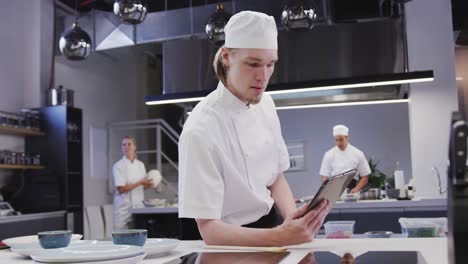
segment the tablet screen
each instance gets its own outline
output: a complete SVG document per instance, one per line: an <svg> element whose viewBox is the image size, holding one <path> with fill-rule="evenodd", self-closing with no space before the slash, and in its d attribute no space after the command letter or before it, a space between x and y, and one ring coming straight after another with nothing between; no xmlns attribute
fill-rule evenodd
<svg viewBox="0 0 468 264"><path fill-rule="evenodd" d="M332 206L334 205L346 188L351 181L355 176L358 170L354 169L354 170L347 171L341 174L331 177L324 182L314 197L309 204L307 212L313 209L322 201L326 199L330 202Z"/></svg>

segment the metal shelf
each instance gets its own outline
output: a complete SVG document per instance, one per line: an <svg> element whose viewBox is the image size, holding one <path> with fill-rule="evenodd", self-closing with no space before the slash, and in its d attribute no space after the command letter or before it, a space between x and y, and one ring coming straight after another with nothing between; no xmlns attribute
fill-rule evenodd
<svg viewBox="0 0 468 264"><path fill-rule="evenodd" d="M33 169L40 170L38 169L43 169L47 168L45 166L31 165L18 165L4 164L0 164L0 169Z"/></svg>
<svg viewBox="0 0 468 264"><path fill-rule="evenodd" d="M30 130L32 129L19 128L4 126L0 126L0 134L20 135L29 136L43 136L47 134L45 133L40 131Z"/></svg>

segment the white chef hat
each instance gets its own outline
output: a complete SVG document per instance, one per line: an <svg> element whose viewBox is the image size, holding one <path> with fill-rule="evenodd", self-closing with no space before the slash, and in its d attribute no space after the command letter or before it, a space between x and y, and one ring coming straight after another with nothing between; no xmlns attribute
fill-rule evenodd
<svg viewBox="0 0 468 264"><path fill-rule="evenodd" d="M349 131L348 127L347 127L343 125L337 125L333 127L333 136L340 136L338 135L344 136L348 136Z"/></svg>
<svg viewBox="0 0 468 264"><path fill-rule="evenodd" d="M247 48L270 49L277 49L278 45L277 42L277 27L274 18L263 13L251 11L241 11L230 18L224 29L225 37L225 47L230 48Z"/></svg>

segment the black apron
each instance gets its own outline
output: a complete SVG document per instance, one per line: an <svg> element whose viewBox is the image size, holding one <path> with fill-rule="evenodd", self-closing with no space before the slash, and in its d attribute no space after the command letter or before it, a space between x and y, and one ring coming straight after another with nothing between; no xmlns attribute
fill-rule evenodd
<svg viewBox="0 0 468 264"><path fill-rule="evenodd" d="M273 205L270 211L267 215L262 216L261 218L254 222L249 224L242 225L243 227L252 228L272 228L282 224L283 218L279 214L277 210L275 205ZM180 218L179 221L180 225L179 226L179 240L200 240L202 239L200 234L195 220L190 218Z"/></svg>

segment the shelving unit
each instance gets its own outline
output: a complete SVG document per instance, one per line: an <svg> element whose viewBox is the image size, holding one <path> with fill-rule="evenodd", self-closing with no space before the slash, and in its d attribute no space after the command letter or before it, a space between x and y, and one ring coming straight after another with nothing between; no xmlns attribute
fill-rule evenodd
<svg viewBox="0 0 468 264"><path fill-rule="evenodd" d="M29 129L21 128L17 128L4 126L0 126L0 134L5 134L23 136L44 136L47 134L45 133L40 131L36 131Z"/></svg>
<svg viewBox="0 0 468 264"><path fill-rule="evenodd" d="M0 164L0 169L22 169L27 170L25 169L39 170L47 168L45 166L31 165L20 165L4 164Z"/></svg>

